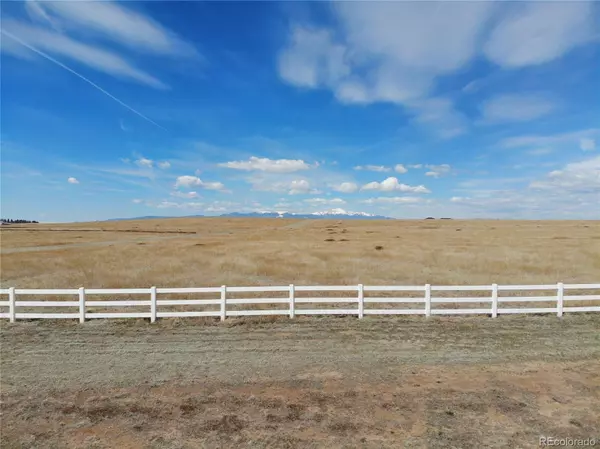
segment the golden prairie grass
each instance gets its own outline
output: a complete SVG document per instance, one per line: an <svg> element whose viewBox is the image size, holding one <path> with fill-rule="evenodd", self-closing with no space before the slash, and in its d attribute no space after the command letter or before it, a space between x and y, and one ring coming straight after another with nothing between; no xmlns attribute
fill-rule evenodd
<svg viewBox="0 0 600 449"><path fill-rule="evenodd" d="M600 221L469 221L455 220L433 221L357 221L194 218L55 225L23 226L2 229L1 285L25 288L105 288L176 287L280 285L425 285L554 284L559 281L567 283L592 283L600 281ZM301 296L349 297L353 303L356 295L351 292L313 292L296 294ZM475 292L434 292L435 297L490 296L489 291ZM552 291L502 292L501 296L552 296ZM219 294L185 295L161 295L161 299L217 298ZM489 308L489 304L436 304L436 308ZM422 297L423 293L372 292L365 296L395 296ZM543 303L506 303L502 307L553 307L553 302ZM244 293L228 297L285 297L287 293L257 294ZM422 308L421 304L394 304L396 308ZM573 291L569 294L598 294L599 291ZM95 296L88 299L128 299L124 295L114 298ZM367 304L366 308L389 307L385 304ZM312 308L314 305L298 303L297 308ZM587 301L567 305L598 305ZM278 308L268 304L249 308ZM147 299L145 295L136 295L130 299ZM188 310L187 305L168 310ZM219 306L208 306L202 310L216 310ZM118 311L113 308L94 311ZM230 306L232 310L248 307Z"/></svg>
<svg viewBox="0 0 600 449"><path fill-rule="evenodd" d="M319 284L418 285L504 284L587 283L600 280L600 221L418 221L302 221L271 219L241 219L189 218L120 222L26 226L1 230L1 285L35 288L113 287L255 285ZM105 247L93 244L106 242Z"/></svg>
<svg viewBox="0 0 600 449"><path fill-rule="evenodd" d="M358 221L200 218L186 218L55 225L25 225L2 229L1 287L40 288L110 288L173 287L283 285L425 285L554 284L559 281L567 283L592 283L600 281L600 221L492 221L464 220ZM435 292L435 297L489 296L489 292ZM353 293L323 292L297 295L302 296L356 297ZM552 307L551 303L509 303L503 307ZM215 297L219 295L161 295L161 299ZM528 295L552 295L554 292L503 292L501 296ZM366 296L398 296L398 293L371 293ZM260 293L262 297L286 297L285 293L270 294ZM456 307L490 307L484 304L461 305ZM423 297L422 291L401 296ZM229 297L253 297L253 294L237 294ZM598 294L596 290L569 293ZM582 301L574 305L598 305ZM311 308L308 304L298 304L298 308ZM422 306L405 304L406 309ZM375 303L366 307L379 308Z"/></svg>

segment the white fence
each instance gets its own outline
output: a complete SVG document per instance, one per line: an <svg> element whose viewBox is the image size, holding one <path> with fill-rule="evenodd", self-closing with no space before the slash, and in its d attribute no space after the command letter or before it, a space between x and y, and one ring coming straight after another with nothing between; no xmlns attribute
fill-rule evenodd
<svg viewBox="0 0 600 449"><path fill-rule="evenodd" d="M365 286L361 284L352 286L284 286L184 288L88 289L22 289L18 288L0 289L0 299L8 295L8 300L0 301L0 307L9 311L0 313L0 318L8 318L12 323L19 319L78 319L83 323L86 319L109 318L148 318L154 323L157 318L176 317L219 317L224 321L227 317L246 316L287 315L292 319L297 315L355 315L359 318L369 315L444 315L487 314L494 318L501 314L525 314L556 313L559 317L568 312L600 312L600 294L567 294L571 291L588 293L592 290L600 290L600 284L567 284L560 283L544 285L434 286L427 284L423 286ZM121 295L148 295L146 300L95 300L91 298L100 295L104 296ZM161 295L217 294L215 299L159 299ZM72 308L73 312L63 313L18 311L32 308ZM434 297L435 292L450 294L457 292L475 292L486 296L462 297ZM280 297L232 298L239 293L279 293ZM263 306L279 304L286 308L241 310L235 308L239 305L256 305ZM138 309L133 312L102 312L97 309L113 307ZM346 308L303 308L302 304L320 305L341 304ZM333 297L322 297L314 295L324 292L335 292L353 296ZM78 299L69 301L51 300L46 297L72 295ZM514 296L522 292L528 293L544 291L549 296ZM23 300L18 297L31 296L44 296L44 300ZM172 310L173 306L195 306L195 310ZM478 308L458 308L462 304L479 304ZM596 304L569 306L573 301ZM539 307L532 307L528 303L546 303ZM397 296L399 292L413 297ZM396 294L396 296L381 296L383 294ZM208 305L217 310L206 310ZM313 296L302 296L305 292ZM372 292L380 296L369 296ZM148 309L139 312L140 307Z"/></svg>

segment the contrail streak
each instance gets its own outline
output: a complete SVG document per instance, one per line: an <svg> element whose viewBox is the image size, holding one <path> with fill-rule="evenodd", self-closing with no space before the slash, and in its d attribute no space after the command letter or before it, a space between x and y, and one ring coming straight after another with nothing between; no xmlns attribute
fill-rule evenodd
<svg viewBox="0 0 600 449"><path fill-rule="evenodd" d="M145 120L158 127L166 131L167 129L152 120L136 110L102 88L84 76L40 50L26 43L18 37L7 31L0 29L1 33L19 43L27 48L61 67L82 79L109 97L121 105Z"/></svg>

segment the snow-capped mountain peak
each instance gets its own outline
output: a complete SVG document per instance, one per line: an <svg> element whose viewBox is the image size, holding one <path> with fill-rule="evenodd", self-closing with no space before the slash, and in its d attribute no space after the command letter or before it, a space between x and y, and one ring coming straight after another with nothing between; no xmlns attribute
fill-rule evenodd
<svg viewBox="0 0 600 449"><path fill-rule="evenodd" d="M360 216L369 217L374 216L373 214L369 214L364 212L350 212L340 208L334 208L329 210L320 212L315 212L310 215L317 215L321 216L330 215L335 215L356 216Z"/></svg>
<svg viewBox="0 0 600 449"><path fill-rule="evenodd" d="M339 208L334 208L329 210L310 213L298 213L283 211L266 211L248 212L244 213L236 212L222 215L222 216L237 217L252 217L291 218L314 219L324 219L328 218L345 219L390 219L388 217L362 212L352 212Z"/></svg>

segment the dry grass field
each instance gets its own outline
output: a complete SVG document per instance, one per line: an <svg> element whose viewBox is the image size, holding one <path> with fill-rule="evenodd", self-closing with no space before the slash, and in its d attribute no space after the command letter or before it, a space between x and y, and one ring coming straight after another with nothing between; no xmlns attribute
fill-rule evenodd
<svg viewBox="0 0 600 449"><path fill-rule="evenodd" d="M325 317L229 319L223 323L210 319L167 319L151 324L143 320L100 320L83 323L43 321L0 322L1 362L1 447L6 448L82 448L167 449L248 447L253 448L423 448L538 447L539 436L600 438L600 313L557 316L443 317ZM200 218L66 224L9 226L1 228L1 287L43 288L160 287L329 284L412 285L583 283L600 282L600 221L474 221L446 220L380 221L300 221L296 220Z"/></svg>
<svg viewBox="0 0 600 449"><path fill-rule="evenodd" d="M325 221L261 219L189 218L52 225L31 225L9 226L1 229L1 286L40 288L71 288L82 286L91 288L146 287L153 285L167 287L238 285L337 284L422 285L426 283L444 285L507 283L527 284L591 282L600 279L600 221L471 221L448 220L374 221Z"/></svg>

